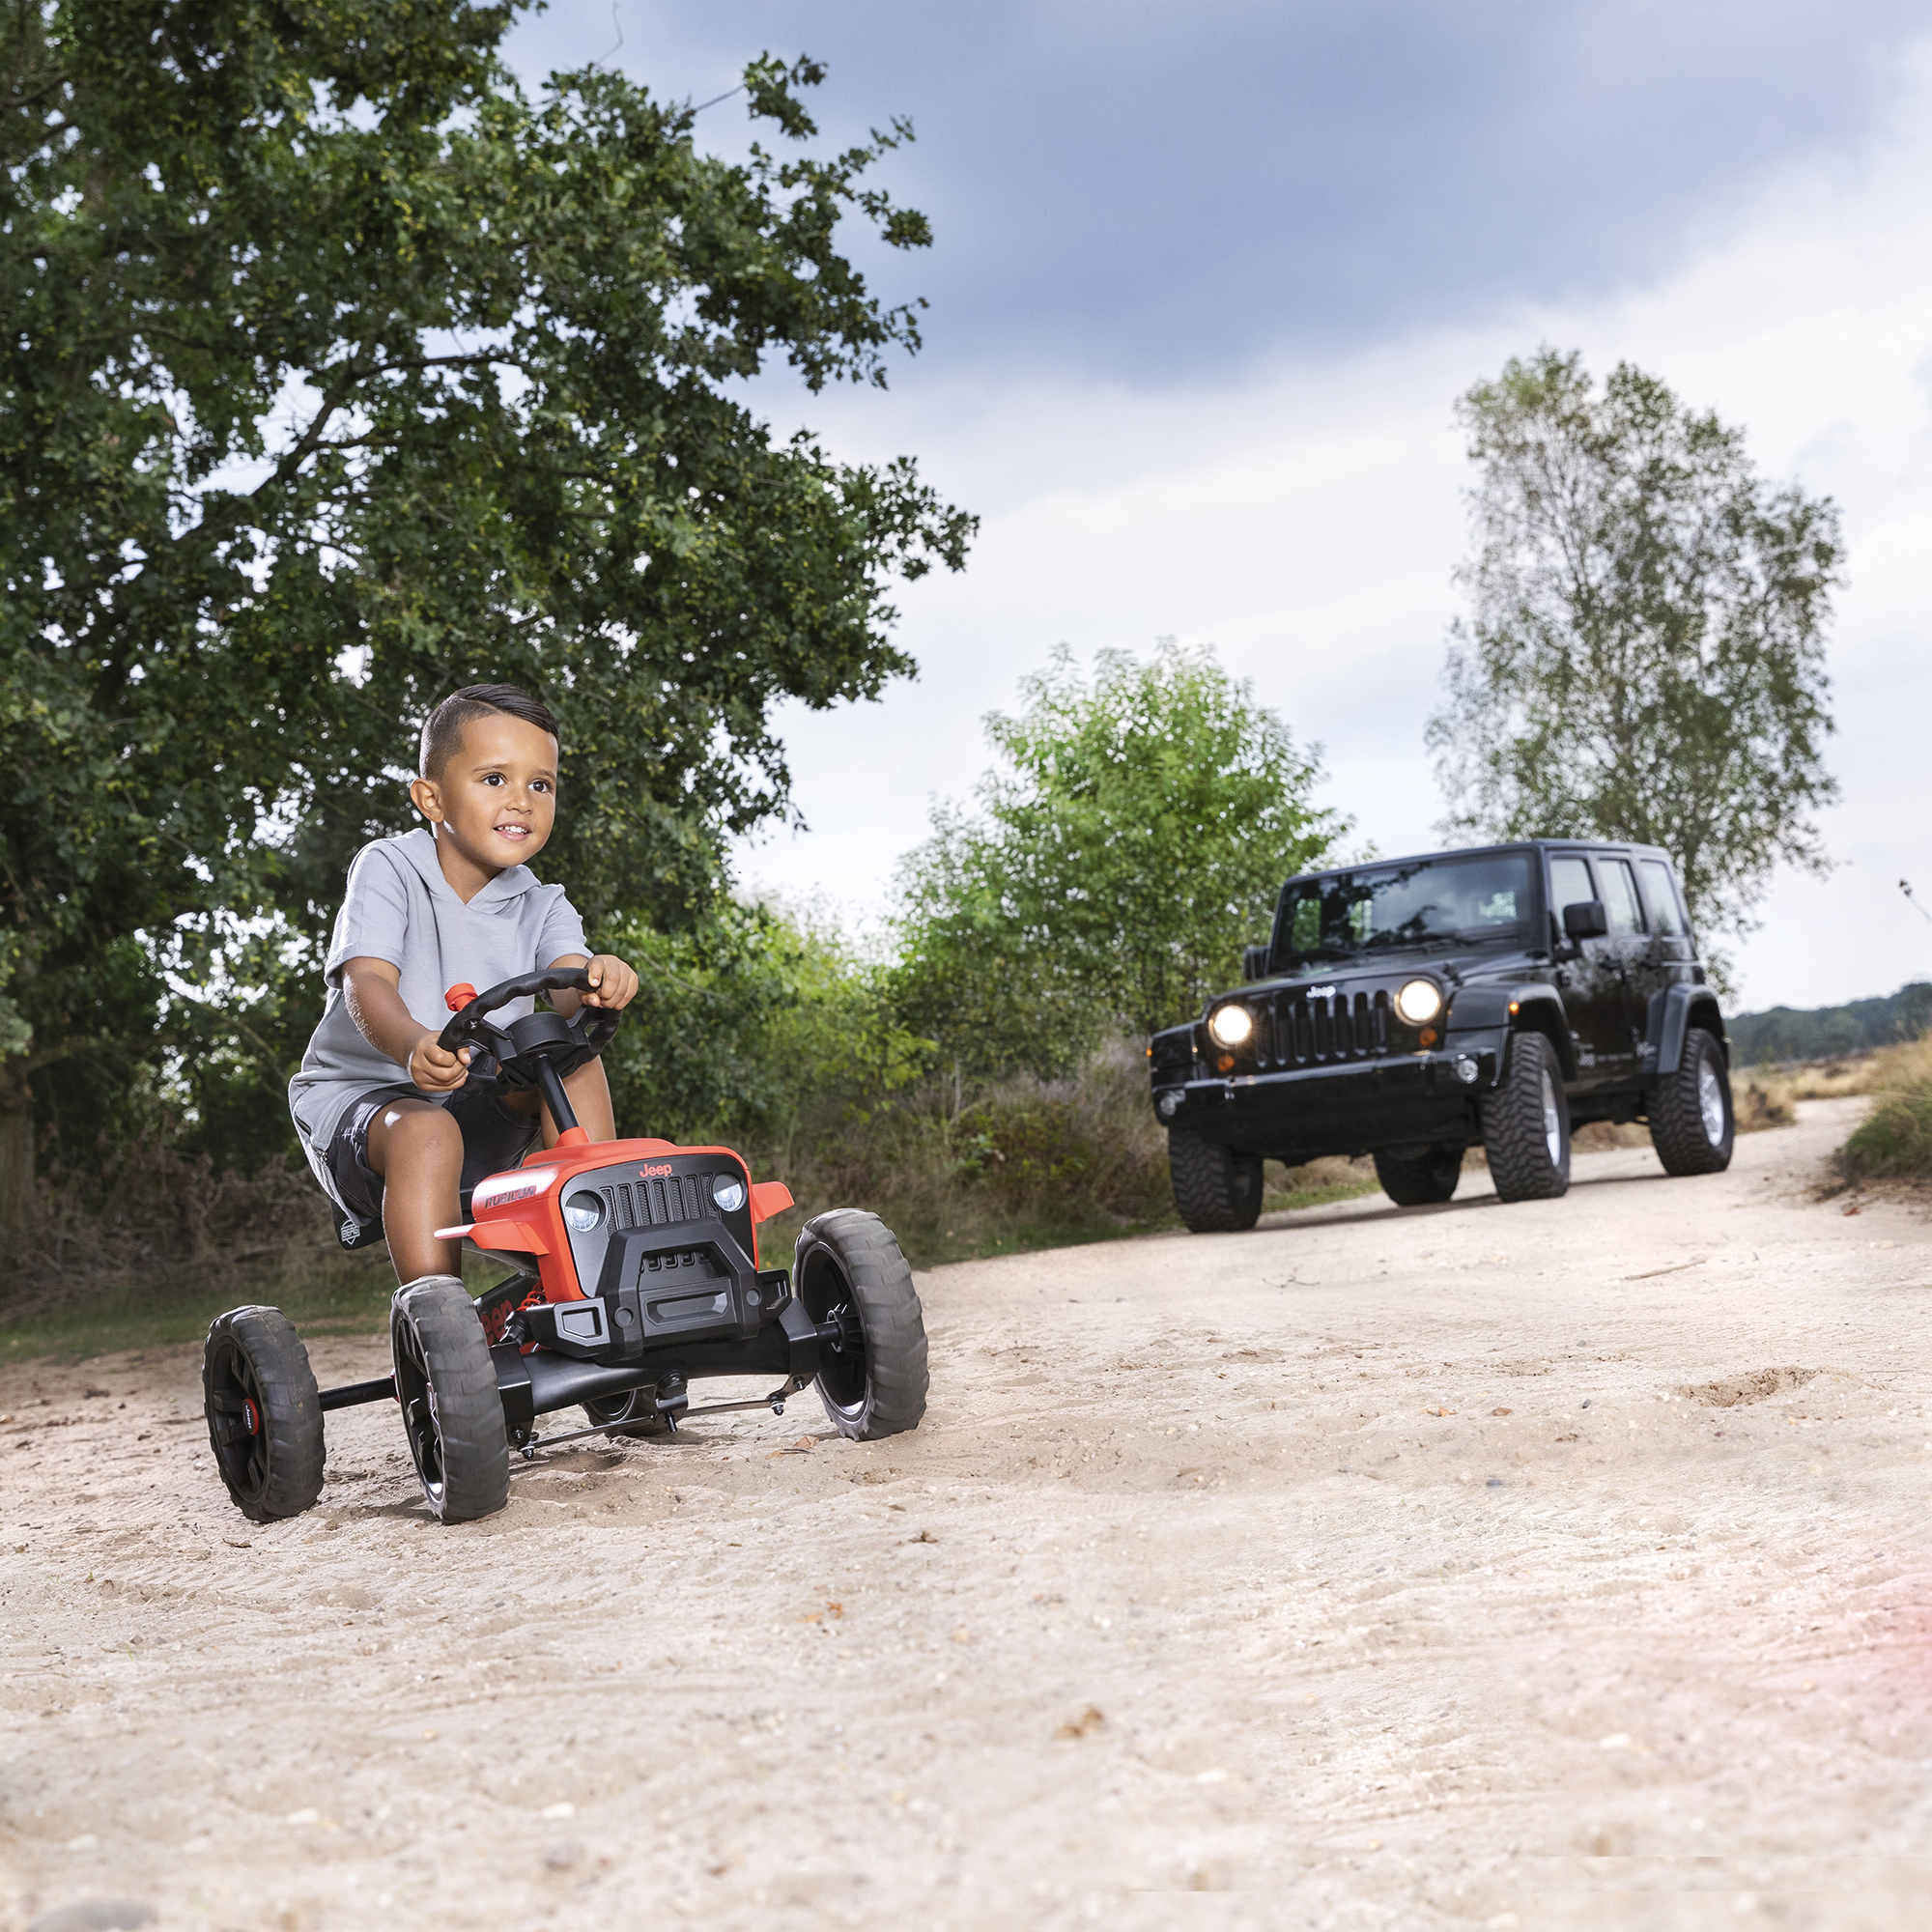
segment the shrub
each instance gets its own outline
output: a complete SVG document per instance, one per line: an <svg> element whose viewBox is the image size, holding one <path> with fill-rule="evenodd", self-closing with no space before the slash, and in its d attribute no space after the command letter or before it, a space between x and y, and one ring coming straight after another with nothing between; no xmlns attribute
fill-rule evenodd
<svg viewBox="0 0 1932 1932"><path fill-rule="evenodd" d="M1840 1156L1842 1169L1850 1179L1932 1179L1932 1040L1922 1039L1876 1055L1871 1086L1874 1109L1848 1139Z"/></svg>

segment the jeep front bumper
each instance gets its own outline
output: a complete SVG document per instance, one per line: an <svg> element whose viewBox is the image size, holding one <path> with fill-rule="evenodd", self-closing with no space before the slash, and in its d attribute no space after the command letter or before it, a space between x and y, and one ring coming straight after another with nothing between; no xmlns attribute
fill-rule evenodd
<svg viewBox="0 0 1932 1932"><path fill-rule="evenodd" d="M1356 1154L1387 1148L1450 1141L1477 1144L1481 1137L1478 1100L1495 1088L1502 1066L1504 1034L1488 1030L1451 1035L1442 1050L1393 1055L1264 1073L1159 1080L1154 1090L1155 1112L1162 1122L1250 1152L1296 1163L1326 1154Z"/></svg>

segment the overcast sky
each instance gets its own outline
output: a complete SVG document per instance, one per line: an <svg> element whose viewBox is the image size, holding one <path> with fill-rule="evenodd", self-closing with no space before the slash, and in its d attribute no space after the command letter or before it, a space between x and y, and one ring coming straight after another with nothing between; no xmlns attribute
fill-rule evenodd
<svg viewBox="0 0 1932 1932"><path fill-rule="evenodd" d="M743 855L745 878L868 915L887 903L895 861L923 835L930 797L966 794L987 761L980 723L1054 646L1146 648L1162 634L1211 643L1302 738L1326 747L1325 797L1385 853L1432 846L1441 807L1420 748L1455 601L1467 470L1450 413L1462 390L1542 341L1579 348L1598 370L1628 356L1745 428L1761 468L1838 498L1853 549L1833 646L1843 803L1827 817L1833 878L1782 881L1741 954L1744 1005L1834 1003L1932 975L1932 931L1896 890L1905 875L1932 901L1923 766L1932 660L1921 639L1932 490L1932 33L1923 5L1382 4L856 4L710 0L700 8L566 0L517 28L510 53L526 76L604 58L665 96L700 102L732 87L750 56L812 54L831 70L812 105L829 143L909 114L919 140L887 162L882 181L934 221L935 248L906 257L854 246L888 298L928 298L925 352L895 368L890 391L819 397L761 384L775 429L809 423L853 459L915 453L932 484L983 518L968 572L906 589L899 636L922 670L876 704L783 721L808 833L772 838ZM748 138L741 98L705 109L702 139L728 154Z"/></svg>

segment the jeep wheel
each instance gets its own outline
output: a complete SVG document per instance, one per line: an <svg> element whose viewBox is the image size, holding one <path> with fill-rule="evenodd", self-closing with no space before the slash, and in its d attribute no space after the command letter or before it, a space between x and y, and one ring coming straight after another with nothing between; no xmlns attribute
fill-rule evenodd
<svg viewBox="0 0 1932 1932"><path fill-rule="evenodd" d="M1719 1041L1704 1028L1689 1029L1677 1071L1661 1078L1648 1103L1652 1140L1666 1173L1677 1177L1720 1172L1728 1168L1733 1149L1735 1122L1727 1070Z"/></svg>
<svg viewBox="0 0 1932 1932"><path fill-rule="evenodd" d="M1239 1232L1252 1228L1260 1215L1264 1190L1264 1164L1261 1156L1239 1153L1187 1129L1169 1129L1168 1154L1175 1204L1189 1232Z"/></svg>
<svg viewBox="0 0 1932 1932"><path fill-rule="evenodd" d="M1566 1193L1570 1181L1571 1142L1568 1107L1552 1047L1542 1035L1525 1031L1510 1039L1509 1069L1503 1084L1482 1105L1487 1156L1498 1197L1505 1202L1556 1198Z"/></svg>
<svg viewBox="0 0 1932 1932"><path fill-rule="evenodd" d="M1378 1151L1373 1156L1378 1182L1391 1201L1402 1208L1445 1203L1454 1195L1460 1180L1463 1149L1459 1145L1430 1147L1418 1155Z"/></svg>
<svg viewBox="0 0 1932 1932"><path fill-rule="evenodd" d="M325 1438L318 1390L304 1346L286 1316L270 1306L243 1306L217 1317L209 1329L204 1355L205 1410L215 1465L236 1505L251 1520L266 1522L296 1516L316 1502L324 1483Z"/></svg>
<svg viewBox="0 0 1932 1932"><path fill-rule="evenodd" d="M398 1290L392 1303L391 1331L396 1390L412 1458L430 1510L444 1524L475 1520L505 1508L508 1498L508 1440L501 1399L489 1347L474 1306L460 1280L450 1276L426 1276Z"/></svg>
<svg viewBox="0 0 1932 1932"><path fill-rule="evenodd" d="M923 1415L929 1383L928 1350L920 1298L896 1238L877 1216L861 1210L839 1209L814 1216L799 1234L792 1271L795 1292L814 1323L838 1322L841 1337L836 1345L822 1344L816 1385L829 1419L844 1437L867 1441L916 1428Z"/></svg>

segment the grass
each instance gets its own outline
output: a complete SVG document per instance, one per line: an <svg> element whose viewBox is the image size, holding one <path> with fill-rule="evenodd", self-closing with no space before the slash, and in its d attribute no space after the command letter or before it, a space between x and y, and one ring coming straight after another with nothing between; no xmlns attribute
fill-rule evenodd
<svg viewBox="0 0 1932 1932"><path fill-rule="evenodd" d="M1846 1097L1870 1093L1886 1053L1877 1052L1752 1068L1734 1081L1734 1099L1738 1132L1746 1132L1795 1124L1797 1101Z"/></svg>
<svg viewBox="0 0 1932 1932"><path fill-rule="evenodd" d="M1838 1157L1841 1171L1851 1180L1932 1181L1932 1037L1882 1050L1870 1057L1867 1092L1873 1095L1872 1111L1848 1139Z"/></svg>
<svg viewBox="0 0 1932 1932"><path fill-rule="evenodd" d="M327 1252L314 1259L298 1254L281 1269L225 1269L216 1262L197 1280L176 1280L157 1287L117 1281L77 1287L71 1294L7 1315L0 1331L0 1364L49 1355L79 1359L105 1352L200 1342L213 1317L240 1304L263 1302L282 1308L305 1336L384 1335L393 1279L384 1250L376 1249L352 1257Z"/></svg>

